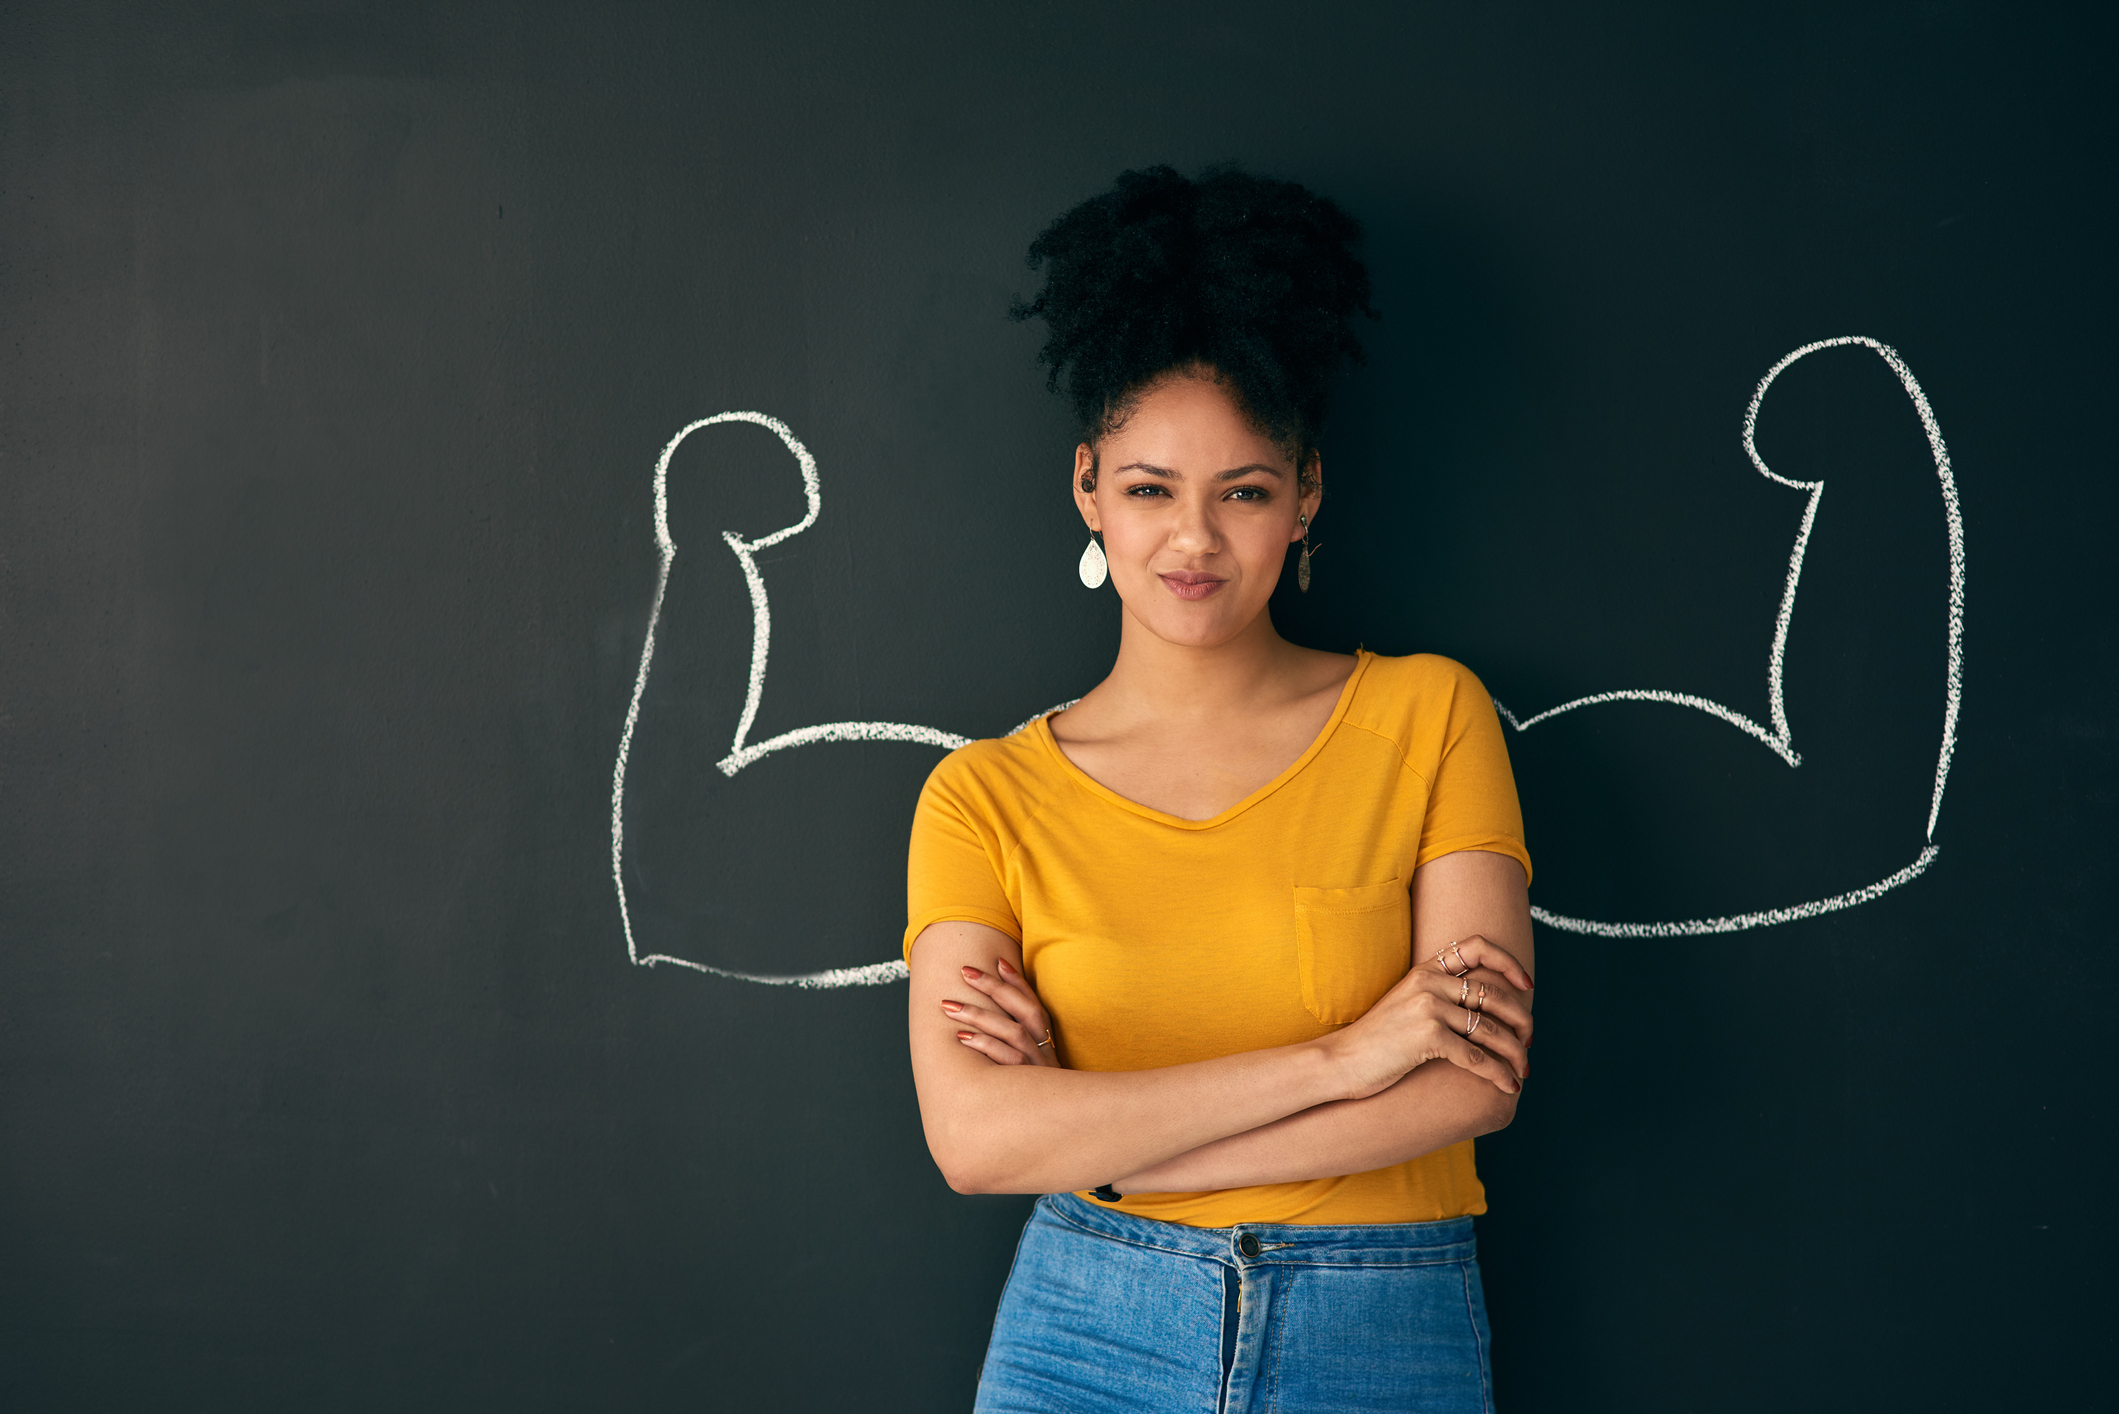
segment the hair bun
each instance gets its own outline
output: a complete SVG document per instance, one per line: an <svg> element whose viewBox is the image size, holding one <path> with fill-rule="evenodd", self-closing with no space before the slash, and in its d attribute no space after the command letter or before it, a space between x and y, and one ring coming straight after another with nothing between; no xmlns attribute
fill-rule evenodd
<svg viewBox="0 0 2119 1414"><path fill-rule="evenodd" d="M1029 247L1028 265L1045 271L1045 286L1033 301L1012 304L1012 319L1043 318L1050 333L1039 355L1055 391L1064 384L1078 418L1091 437L1114 430L1139 392L1171 369L1199 361L1212 365L1230 385L1262 431L1299 453L1315 445L1336 376L1363 354L1351 322L1356 314L1373 318L1368 275L1355 251L1360 225L1339 206L1296 183L1251 175L1232 165L1206 169L1196 180L1160 165L1121 174L1110 191L1082 202L1056 219Z"/></svg>

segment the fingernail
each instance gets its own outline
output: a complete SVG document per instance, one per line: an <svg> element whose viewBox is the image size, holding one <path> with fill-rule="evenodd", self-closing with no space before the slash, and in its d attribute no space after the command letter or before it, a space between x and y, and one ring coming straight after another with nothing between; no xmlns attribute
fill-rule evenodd
<svg viewBox="0 0 2119 1414"><path fill-rule="evenodd" d="M977 980L982 978L984 975L981 971L968 965L961 968L964 975L969 979Z"/></svg>
<svg viewBox="0 0 2119 1414"><path fill-rule="evenodd" d="M997 962L997 969L1004 974L1013 974L1017 970L1004 959Z"/></svg>
<svg viewBox="0 0 2119 1414"><path fill-rule="evenodd" d="M952 1000L945 1000L940 1003L943 1010L952 1014L956 1013L962 1010L962 1004Z"/></svg>
<svg viewBox="0 0 2119 1414"><path fill-rule="evenodd" d="M957 1033L957 1038L962 1042L968 1042L975 1039L975 1033L961 1031Z"/></svg>

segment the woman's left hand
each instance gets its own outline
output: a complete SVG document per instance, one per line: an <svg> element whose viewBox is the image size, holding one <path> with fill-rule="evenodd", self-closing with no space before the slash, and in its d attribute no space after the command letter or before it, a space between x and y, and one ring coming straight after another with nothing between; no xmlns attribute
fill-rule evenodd
<svg viewBox="0 0 2119 1414"><path fill-rule="evenodd" d="M967 965L960 970L967 986L983 996L983 1002L951 998L940 1003L942 1010L963 1027L957 1034L960 1042L998 1064L1061 1067L1049 1016L1022 974L1005 959L999 959L992 974Z"/></svg>

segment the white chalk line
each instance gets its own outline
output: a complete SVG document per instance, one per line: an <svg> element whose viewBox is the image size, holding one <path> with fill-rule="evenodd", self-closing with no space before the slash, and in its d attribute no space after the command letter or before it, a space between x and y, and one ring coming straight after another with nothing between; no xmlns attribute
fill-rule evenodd
<svg viewBox="0 0 2119 1414"><path fill-rule="evenodd" d="M1921 875L1939 852L1932 842L1955 745L1963 682L1963 623L1966 571L1962 517L1948 451L1932 407L1907 364L1891 346L1865 336L1843 336L1805 344L1777 361L1757 384L1742 421L1742 445L1753 467L1770 481L1809 493L1791 555L1768 658L1768 700L1772 731L1728 707L1694 695L1657 689L1616 690L1576 699L1521 720L1496 698L1495 709L1518 732L1575 708L1616 701L1649 701L1696 708L1735 726L1772 748L1791 768L1800 766L1784 701L1784 659L1804 557L1826 483L1793 480L1771 471L1755 446L1757 418L1766 393L1780 374L1800 359L1830 347L1860 346L1877 353L1893 371L1919 415L1934 462L1945 511L1950 577L1943 727L1926 831L1927 844L1913 864L1866 888L1789 908L1717 918L1654 923L1608 923L1569 917L1533 907L1533 917L1559 929L1610 937L1668 937L1724 933L1797 920L1863 904Z"/></svg>
<svg viewBox="0 0 2119 1414"><path fill-rule="evenodd" d="M789 986L804 990L824 990L855 986L881 985L909 980L909 970L904 961L897 959L872 964L793 975L765 975L720 968L669 955L657 954L634 958L637 965L649 966L669 964L728 979L774 986Z"/></svg>
<svg viewBox="0 0 2119 1414"><path fill-rule="evenodd" d="M659 557L657 580L640 661L614 768L611 829L613 873L629 959L637 966L674 965L717 976L767 985L817 989L887 984L908 978L903 960L789 975L755 974L717 967L665 954L638 954L623 871L625 783L630 751L650 671L661 611L677 549L668 527L668 467L680 445L697 430L723 423L746 422L771 430L796 459L803 479L807 514L797 523L752 540L728 531L721 535L741 566L753 607L753 645L745 704L728 754L716 766L729 777L773 752L814 743L840 741L903 741L954 750L973 739L927 726L882 722L838 722L805 727L748 745L762 699L769 658L771 627L769 597L756 553L811 528L821 514L821 483L815 458L784 422L763 413L733 410L689 423L666 444L657 461L653 486L655 538ZM1034 716L1010 731L1019 731L1038 719ZM1040 716L1074 705L1071 701Z"/></svg>
<svg viewBox="0 0 2119 1414"><path fill-rule="evenodd" d="M1913 863L1877 883L1833 897L1789 907L1718 918L1652 923L1614 923L1568 917L1534 906L1530 912L1537 921L1564 930L1611 938L1663 938L1720 934L1797 921L1868 903L1923 873L1939 854L1939 846L1926 845Z"/></svg>
<svg viewBox="0 0 2119 1414"><path fill-rule="evenodd" d="M1496 698L1494 703L1497 712L1519 732L1557 715L1581 707L1616 701L1650 701L1692 707L1718 717L1757 738L1795 767L1801 761L1784 737L1771 732L1751 719L1720 704L1693 695L1659 690L1642 689L1610 691L1570 701L1520 721Z"/></svg>
<svg viewBox="0 0 2119 1414"><path fill-rule="evenodd" d="M731 752L717 764L724 773L731 776L773 752L797 746L830 741L907 741L953 750L968 744L973 739L932 728L906 724L867 722L840 722L801 728Z"/></svg>
<svg viewBox="0 0 2119 1414"><path fill-rule="evenodd" d="M1951 574L1944 725L1924 847L1915 862L1876 884L1811 903L1719 918L1647 923L1613 923L1571 917L1532 907L1535 919L1564 930L1616 938L1695 936L1730 932L1806 919L1866 903L1920 875L1940 852L1932 843L1953 751L1962 690L1965 553L1961 513L1946 445L1929 402L1907 365L1892 347L1865 336L1845 336L1806 344L1782 358L1760 380L1745 411L1742 440L1748 457L1761 476L1809 494L1791 554L1768 660L1769 729L1734 709L1696 695L1659 689L1623 689L1585 696L1521 719L1496 699L1495 709L1518 733L1567 711L1608 702L1643 701L1688 707L1710 714L1758 739L1792 767L1801 765L1784 705L1784 658L1802 566L1825 483L1793 480L1771 471L1755 448L1756 420L1766 392L1785 368L1814 352L1844 345L1870 348L1892 368L1920 416L1936 466L1946 515ZM811 527L821 512L820 478L814 458L784 423L760 412L726 412L688 424L663 448L654 475L655 533L659 557L658 575L642 655L613 770L612 865L629 959L638 966L673 965L735 980L813 990L904 981L908 974L901 960L794 975L754 974L720 968L665 954L638 954L623 875L623 805L626 768L652 659L659 617L676 551L667 523L667 472L676 449L695 431L723 422L747 422L772 430L796 458L803 477L807 511L798 523L753 540L722 532L744 573L753 608L753 646L745 704L729 753L716 764L729 777L776 751L827 741L903 741L954 750L971 739L939 729L904 723L840 722L800 728L751 745L748 741L762 699L770 649L770 600L755 554ZM1070 700L1024 721L1009 734L1075 704Z"/></svg>

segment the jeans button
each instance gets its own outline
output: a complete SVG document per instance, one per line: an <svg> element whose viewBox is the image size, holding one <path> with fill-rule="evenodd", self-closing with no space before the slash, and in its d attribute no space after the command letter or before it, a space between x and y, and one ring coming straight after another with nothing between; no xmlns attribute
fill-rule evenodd
<svg viewBox="0 0 2119 1414"><path fill-rule="evenodd" d="M1255 1234L1245 1233L1238 1239L1237 1246L1242 1255L1248 1258L1253 1258L1259 1255L1261 1248L1261 1244Z"/></svg>

